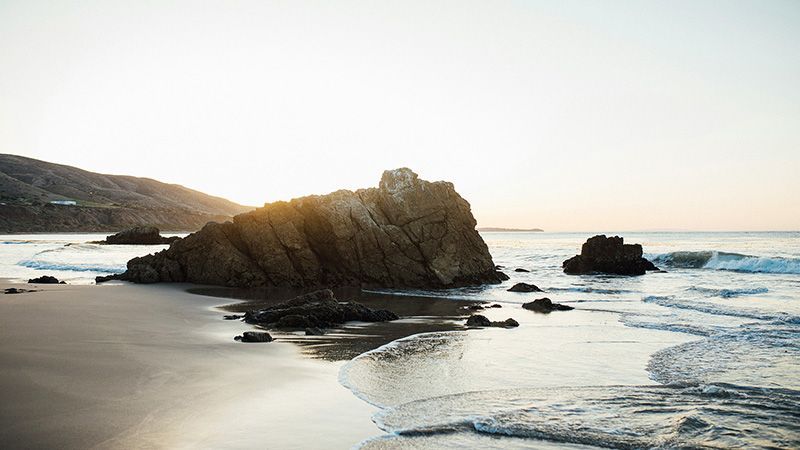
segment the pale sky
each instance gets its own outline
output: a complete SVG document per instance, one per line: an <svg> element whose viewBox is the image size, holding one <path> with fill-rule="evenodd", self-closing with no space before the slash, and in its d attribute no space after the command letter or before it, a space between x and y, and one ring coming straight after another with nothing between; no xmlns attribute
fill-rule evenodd
<svg viewBox="0 0 800 450"><path fill-rule="evenodd" d="M250 205L340 189L376 186L383 170L407 165L428 180L452 180L482 226L539 227L552 231L685 229L690 230L799 230L800 221L800 1L448 1L75 1L0 0L0 153L12 153L108 173L144 176L176 183Z"/></svg>

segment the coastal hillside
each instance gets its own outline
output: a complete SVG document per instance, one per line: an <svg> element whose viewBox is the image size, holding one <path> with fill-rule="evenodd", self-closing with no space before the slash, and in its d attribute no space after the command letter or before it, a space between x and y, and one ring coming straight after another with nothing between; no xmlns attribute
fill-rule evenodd
<svg viewBox="0 0 800 450"><path fill-rule="evenodd" d="M151 179L120 175L99 174L72 167L9 154L0 154L0 233L19 232L68 232L115 231L137 225L152 225L169 231L195 231L210 221L225 221L237 214L253 209L221 198L212 196L175 184L168 184Z"/></svg>

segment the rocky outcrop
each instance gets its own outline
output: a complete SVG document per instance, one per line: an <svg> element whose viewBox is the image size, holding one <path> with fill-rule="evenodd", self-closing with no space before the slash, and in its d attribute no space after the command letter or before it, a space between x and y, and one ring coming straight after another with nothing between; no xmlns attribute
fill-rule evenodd
<svg viewBox="0 0 800 450"><path fill-rule="evenodd" d="M303 197L286 202L275 202L253 211L235 216L232 222L207 224L203 229L172 244L168 250L129 261L127 271L114 278L144 283L161 282L190 282L217 285L250 287L261 286L308 287L352 286L440 288L496 282L500 281L487 247L475 228L476 222L467 203L448 182L430 182L419 179L411 170L404 168L384 172L379 187L354 191L340 190L327 195Z"/></svg>
<svg viewBox="0 0 800 450"><path fill-rule="evenodd" d="M543 292L540 288L535 285L526 283L517 283L506 291L513 292L520 292L524 293L535 292Z"/></svg>
<svg viewBox="0 0 800 450"><path fill-rule="evenodd" d="M568 274L578 274L601 273L624 275L642 275L649 271L658 269L653 263L642 257L643 253L641 244L623 244L623 238L618 236L608 237L604 235L598 235L589 239L584 243L580 254L563 262L563 271Z"/></svg>
<svg viewBox="0 0 800 450"><path fill-rule="evenodd" d="M234 337L234 340L242 342L259 343L267 342L271 342L275 339L267 332L251 331L245 331L242 335Z"/></svg>
<svg viewBox="0 0 800 450"><path fill-rule="evenodd" d="M55 277L47 275L44 275L39 277L30 279L28 281L29 284L67 284L63 281L60 281Z"/></svg>
<svg viewBox="0 0 800 450"><path fill-rule="evenodd" d="M351 321L374 322L384 322L400 319L397 315L387 310L373 310L361 304L354 302L340 302L336 300L332 291L324 289L299 296L285 302L264 309L247 312L244 317L245 322L273 328L303 329L328 328Z"/></svg>
<svg viewBox="0 0 800 450"><path fill-rule="evenodd" d="M521 306L525 309L531 310L537 312L545 313L549 313L553 311L564 311L573 310L574 308L570 306L557 303L553 303L550 299L545 297L546 298L537 299L532 302L525 303Z"/></svg>
<svg viewBox="0 0 800 450"><path fill-rule="evenodd" d="M162 237L158 228L151 226L140 226L130 228L110 236L106 237L104 243L118 245L149 245L170 244L181 238L175 236L169 237Z"/></svg>
<svg viewBox="0 0 800 450"><path fill-rule="evenodd" d="M486 317L482 315L473 315L468 318L466 322L466 326L471 327L500 327L509 328L518 327L519 323L515 320L513 318L509 318L504 321L491 321Z"/></svg>

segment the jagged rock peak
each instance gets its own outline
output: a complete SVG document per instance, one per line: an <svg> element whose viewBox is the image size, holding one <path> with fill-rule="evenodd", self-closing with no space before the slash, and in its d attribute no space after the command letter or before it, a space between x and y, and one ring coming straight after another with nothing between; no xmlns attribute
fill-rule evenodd
<svg viewBox="0 0 800 450"><path fill-rule="evenodd" d="M420 287L439 288L499 281L488 248L476 230L469 203L458 194L451 183L424 181L408 168L384 171L378 187L355 191L341 190L325 195L317 195L270 203L254 211L235 216L233 222L209 224L201 230L177 242L165 251L129 261L127 271L117 278L138 282L180 281L233 286L323 287L327 286Z"/></svg>

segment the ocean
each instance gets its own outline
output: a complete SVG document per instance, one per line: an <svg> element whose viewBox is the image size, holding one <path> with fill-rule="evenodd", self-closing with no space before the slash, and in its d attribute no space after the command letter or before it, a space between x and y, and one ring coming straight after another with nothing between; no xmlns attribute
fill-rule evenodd
<svg viewBox="0 0 800 450"><path fill-rule="evenodd" d="M380 291L398 296L415 295L490 301L504 306L484 312L494 321L512 317L521 323L519 328L424 333L406 337L357 356L343 366L338 379L358 397L380 409L373 419L384 433L357 445L366 448L644 448L705 447L800 448L800 232L706 233L620 233L627 243L642 243L646 256L664 271L636 277L594 275L574 276L561 272L562 261L578 253L583 242L596 233L482 233L494 259L512 279L500 285L442 291ZM122 271L128 259L165 248L161 246L102 246L85 242L102 239L104 235L0 235L0 277L24 279L48 273L71 283L90 283L95 276ZM545 296L577 309L541 314L519 308L521 303ZM537 284L545 293L520 294L505 291L516 281Z"/></svg>

